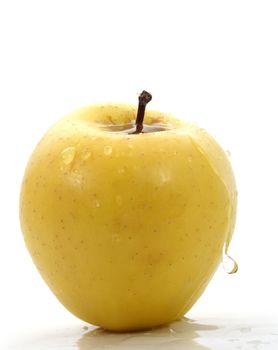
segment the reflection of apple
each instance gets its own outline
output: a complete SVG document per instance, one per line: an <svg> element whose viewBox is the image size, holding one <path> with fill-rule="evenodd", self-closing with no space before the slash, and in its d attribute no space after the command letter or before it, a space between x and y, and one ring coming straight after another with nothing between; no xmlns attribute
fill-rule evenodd
<svg viewBox="0 0 278 350"><path fill-rule="evenodd" d="M98 328L84 332L80 339L76 343L78 350L105 349L114 349L116 348L124 350L137 349L157 349L158 347L166 349L204 350L212 350L206 346L199 344L199 339L205 340L211 344L212 340L210 335L213 335L213 339L218 339L220 332L216 331L220 328L213 325L201 324L189 319L183 318L169 324L149 330L150 331L127 333L117 333ZM208 340L206 339L206 335L209 335Z"/></svg>
<svg viewBox="0 0 278 350"><path fill-rule="evenodd" d="M126 105L97 105L82 109L64 118L49 130L33 152L26 170L21 190L21 224L27 246L37 267L47 284L66 308L83 320L113 330L132 330L156 326L182 317L201 295L221 260L223 247L228 245L234 228L236 203L236 188L231 166L224 151L205 131L157 111L146 111L144 133L128 133L125 129L133 125L137 107Z"/></svg>

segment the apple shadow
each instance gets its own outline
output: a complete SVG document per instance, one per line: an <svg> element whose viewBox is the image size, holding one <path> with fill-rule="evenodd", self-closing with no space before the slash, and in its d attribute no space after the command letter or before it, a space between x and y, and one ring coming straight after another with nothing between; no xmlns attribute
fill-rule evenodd
<svg viewBox="0 0 278 350"><path fill-rule="evenodd" d="M152 329L147 331L123 333L114 333L98 328L84 333L76 343L77 349L79 350L104 349L150 349L163 348L167 349L208 350L212 349L198 343L199 333L201 331L210 331L218 329L219 327L211 325L200 324L192 320L183 317L182 319L165 326Z"/></svg>

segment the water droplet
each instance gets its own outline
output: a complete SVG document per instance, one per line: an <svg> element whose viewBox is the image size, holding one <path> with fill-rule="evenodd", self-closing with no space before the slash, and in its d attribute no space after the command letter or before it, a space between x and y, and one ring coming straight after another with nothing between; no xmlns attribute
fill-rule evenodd
<svg viewBox="0 0 278 350"><path fill-rule="evenodd" d="M160 179L162 183L166 183L170 181L170 174L164 170L161 170L160 173Z"/></svg>
<svg viewBox="0 0 278 350"><path fill-rule="evenodd" d="M241 333L249 333L253 330L252 329L251 327L244 327L239 329Z"/></svg>
<svg viewBox="0 0 278 350"><path fill-rule="evenodd" d="M133 144L129 143L128 144L128 148L131 149L134 147Z"/></svg>
<svg viewBox="0 0 278 350"><path fill-rule="evenodd" d="M91 156L91 152L88 150L84 150L81 154L81 156L82 160L86 160L90 158Z"/></svg>
<svg viewBox="0 0 278 350"><path fill-rule="evenodd" d="M226 155L229 157L231 157L231 153L230 150L226 150Z"/></svg>
<svg viewBox="0 0 278 350"><path fill-rule="evenodd" d="M120 237L119 234L112 234L112 236L111 237L113 242L119 242L120 241Z"/></svg>
<svg viewBox="0 0 278 350"><path fill-rule="evenodd" d="M125 172L125 168L124 167L120 167L119 169L118 167L118 172L119 174L123 174Z"/></svg>
<svg viewBox="0 0 278 350"><path fill-rule="evenodd" d="M170 334L171 333L176 334L177 333L173 328L169 327Z"/></svg>
<svg viewBox="0 0 278 350"><path fill-rule="evenodd" d="M69 165L74 160L75 154L76 152L75 147L71 146L64 149L61 154L64 165Z"/></svg>
<svg viewBox="0 0 278 350"><path fill-rule="evenodd" d="M230 256L228 254L226 245L225 244L223 251L222 261L222 265L225 271L229 274L233 274L237 272L238 270L238 265L236 261Z"/></svg>
<svg viewBox="0 0 278 350"><path fill-rule="evenodd" d="M96 199L94 199L92 203L93 203L93 207L98 208L100 207L100 202Z"/></svg>
<svg viewBox="0 0 278 350"><path fill-rule="evenodd" d="M192 162L192 158L193 159L191 155L187 157L188 162Z"/></svg>
<svg viewBox="0 0 278 350"><path fill-rule="evenodd" d="M108 156L112 154L112 147L108 145L107 144L104 148L104 154Z"/></svg>

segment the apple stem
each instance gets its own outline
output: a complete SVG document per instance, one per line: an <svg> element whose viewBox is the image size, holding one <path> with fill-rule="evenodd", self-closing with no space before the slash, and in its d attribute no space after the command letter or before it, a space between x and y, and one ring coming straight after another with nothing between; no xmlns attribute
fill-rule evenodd
<svg viewBox="0 0 278 350"><path fill-rule="evenodd" d="M151 101L152 97L152 95L146 91L144 90L139 96L139 101L137 113L136 122L136 131L133 133L137 134L143 132L143 124L145 112L146 105Z"/></svg>

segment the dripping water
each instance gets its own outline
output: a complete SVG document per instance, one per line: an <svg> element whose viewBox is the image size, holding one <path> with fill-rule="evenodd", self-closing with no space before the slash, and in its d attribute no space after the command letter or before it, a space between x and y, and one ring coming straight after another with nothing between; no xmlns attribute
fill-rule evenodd
<svg viewBox="0 0 278 350"><path fill-rule="evenodd" d="M225 271L229 274L233 274L237 272L238 270L238 265L236 261L229 255L228 250L228 246L229 245L225 244L223 250L222 261L222 265Z"/></svg>

